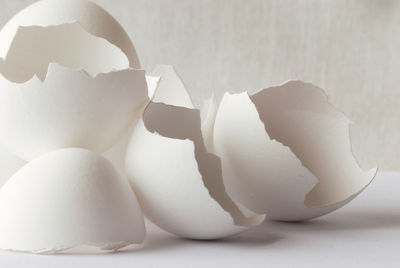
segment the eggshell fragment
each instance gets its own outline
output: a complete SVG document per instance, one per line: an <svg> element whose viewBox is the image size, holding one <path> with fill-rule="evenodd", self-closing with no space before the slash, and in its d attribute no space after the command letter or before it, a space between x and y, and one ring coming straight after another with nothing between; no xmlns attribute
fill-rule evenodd
<svg viewBox="0 0 400 268"><path fill-rule="evenodd" d="M146 75L146 84L147 82L148 95L149 99L152 99L157 88L160 80L160 77L148 75Z"/></svg>
<svg viewBox="0 0 400 268"><path fill-rule="evenodd" d="M264 215L257 215L243 208L232 200L225 191L221 175L220 159L206 150L202 135L200 115L200 111L194 108L182 83L171 66L157 66L152 75L160 76L161 80L151 103L147 106L132 135L127 151L126 165L127 171L144 212L149 219L162 228L179 236L196 239L214 239L238 233L254 225L261 223L264 219Z"/></svg>
<svg viewBox="0 0 400 268"><path fill-rule="evenodd" d="M331 106L322 90L312 85L298 81L292 81L277 87L265 89L251 96L245 93L234 95L226 94L218 110L214 127L214 143L215 153L221 158L225 185L234 198L251 210L260 213L266 213L269 218L277 220L294 221L310 219L330 212L349 202L369 184L376 174L376 169L365 171L361 170L352 154L349 133L349 120Z"/></svg>
<svg viewBox="0 0 400 268"><path fill-rule="evenodd" d="M16 33L21 26L53 26L72 23L78 23L87 32L94 36L104 39L122 50L129 60L129 66L138 69L140 65L135 49L128 35L121 26L106 10L94 3L86 0L43 0L35 3L22 10L17 14L4 26L0 32L0 58L5 58L8 53Z"/></svg>
<svg viewBox="0 0 400 268"><path fill-rule="evenodd" d="M41 253L49 253L62 251L79 245L89 245L108 250L115 250L131 244L142 243L145 233L143 217L134 194L127 181L121 178L110 162L98 155L87 150L74 148L67 148L48 153L30 162L15 174L3 187L0 191L0 249Z"/></svg>

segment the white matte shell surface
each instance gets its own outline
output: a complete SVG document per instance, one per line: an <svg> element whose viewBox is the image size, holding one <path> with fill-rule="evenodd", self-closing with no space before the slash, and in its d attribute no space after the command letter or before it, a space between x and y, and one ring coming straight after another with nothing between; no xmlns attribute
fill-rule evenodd
<svg viewBox="0 0 400 268"><path fill-rule="evenodd" d="M162 228L179 236L196 239L216 239L240 232L263 221L264 215L255 215L230 199L224 190L223 183L219 181L220 171L220 160L215 156L206 152L201 132L200 119L200 111L193 109L188 95L172 67L166 66L158 66L152 74L161 77L154 99L165 103L150 102L134 131L128 146L126 163L127 171L144 212L149 219ZM172 89L174 94L167 94Z"/></svg>
<svg viewBox="0 0 400 268"><path fill-rule="evenodd" d="M110 162L99 155L83 149L68 148L50 152L30 162L15 174L3 187L0 191L0 249L40 253L60 251L83 245L95 246L105 250L116 250L127 245L141 243L145 235L144 223L142 214L134 194L127 181L121 178Z"/></svg>

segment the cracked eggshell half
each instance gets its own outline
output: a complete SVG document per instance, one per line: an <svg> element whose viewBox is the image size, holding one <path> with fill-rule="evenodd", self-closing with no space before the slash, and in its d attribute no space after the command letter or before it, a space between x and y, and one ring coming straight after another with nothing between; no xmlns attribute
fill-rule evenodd
<svg viewBox="0 0 400 268"><path fill-rule="evenodd" d="M225 191L221 175L220 159L207 151L202 135L202 129L199 110L195 109L181 81L171 66L157 66L152 75L162 77L153 99L147 107L133 132L127 151L126 164L127 172L145 215L158 226L167 231L183 237L195 239L217 239L244 231L251 226L261 223L264 219L265 215L256 215L233 201Z"/></svg>
<svg viewBox="0 0 400 268"><path fill-rule="evenodd" d="M38 253L53 253L84 245L92 246L104 250L115 250L133 244L137 244L143 241L145 233L143 216L135 196L127 181L121 178L110 162L101 156L85 149L69 148L51 152L41 156L28 163L14 175L10 179L0 191L0 249Z"/></svg>
<svg viewBox="0 0 400 268"><path fill-rule="evenodd" d="M23 10L8 22L0 32L0 142L11 152L26 160L30 160L43 153L66 147L80 147L99 152L105 151L118 141L134 124L148 100L144 71L133 69L139 66L135 50L128 36L115 19L103 9L95 4L85 0L44 0L36 3Z"/></svg>
<svg viewBox="0 0 400 268"><path fill-rule="evenodd" d="M9 52L12 42L20 26L41 26L43 27L74 23L78 23L84 30L92 35L106 40L123 51L128 59L130 67L138 69L140 65L136 51L131 40L125 31L121 26L108 12L98 5L92 2L85 0L43 0L35 3L22 10L17 14L4 26L0 32L0 58L5 58Z"/></svg>
<svg viewBox="0 0 400 268"><path fill-rule="evenodd" d="M5 60L0 60L0 141L13 153L26 160L30 160L39 155L56 149L68 147L80 147L99 152L103 152L115 144L132 125L141 113L144 106L148 101L146 81L144 71L130 68L128 58L120 49L105 39L89 34L78 22L53 26L24 26L18 28L8 50Z"/></svg>
<svg viewBox="0 0 400 268"><path fill-rule="evenodd" d="M350 201L370 183L376 174L376 168L365 172L359 167L351 151L349 132L349 121L344 115L333 108L322 90L310 84L298 81L291 81L277 87L268 88L250 96L246 93L232 95L227 93L220 104L215 120L213 142L215 152L222 160L224 182L232 196L249 209L258 213L266 213L270 219L286 221L301 221L324 215L342 206Z"/></svg>

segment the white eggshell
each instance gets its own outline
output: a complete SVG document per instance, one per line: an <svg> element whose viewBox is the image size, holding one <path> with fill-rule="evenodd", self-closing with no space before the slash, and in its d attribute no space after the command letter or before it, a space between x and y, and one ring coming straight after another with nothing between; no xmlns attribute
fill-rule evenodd
<svg viewBox="0 0 400 268"><path fill-rule="evenodd" d="M45 82L41 81L35 77L23 84L12 83L0 75L0 141L12 152L24 159L29 160L39 155L56 149L68 147L80 147L99 152L104 151L119 140L125 131L127 131L137 117L141 112L143 105L148 101L144 71L131 69L105 74L100 74L93 78L83 72L71 70L51 63Z"/></svg>
<svg viewBox="0 0 400 268"><path fill-rule="evenodd" d="M126 33L110 14L97 5L85 0L43 0L26 8L9 21L0 32L0 141L9 151L26 160L30 160L41 154L61 148L72 147L80 147L99 152L105 151L118 141L133 124L148 101L147 90L144 71L129 68L139 66L135 50Z"/></svg>
<svg viewBox="0 0 400 268"><path fill-rule="evenodd" d="M127 181L121 178L110 162L99 155L85 149L67 148L48 153L30 162L15 174L3 187L0 191L0 249L31 252L37 253L56 252L82 245L89 245L108 250L116 250L127 245L141 243L145 235L144 223L142 214L134 194Z"/></svg>
<svg viewBox="0 0 400 268"><path fill-rule="evenodd" d="M0 145L0 188L5 184L8 179L24 165L26 164L26 162L14 155L9 152L4 146Z"/></svg>
<svg viewBox="0 0 400 268"><path fill-rule="evenodd" d="M342 206L351 200L369 184L375 175L376 169L365 172L359 168L352 154L349 136L349 121L332 107L321 90L309 84L294 80L278 87L265 89L250 97L245 93L234 95L226 94L218 110L214 127L214 151L222 160L224 182L231 195L249 209L258 213L266 213L269 218L277 220L294 221L310 219L330 212Z"/></svg>
<svg viewBox="0 0 400 268"><path fill-rule="evenodd" d="M160 83L153 99L159 102L150 102L133 132L127 151L126 165L127 171L144 212L149 219L162 228L179 236L196 239L216 239L237 233L260 223L264 220L264 215L255 215L230 199L224 188L221 176L220 161L216 156L206 152L202 136L200 122L200 112L192 107L189 97L172 67L166 66L157 66L155 74L161 77ZM168 94L171 89L174 91L172 95Z"/></svg>
<svg viewBox="0 0 400 268"><path fill-rule="evenodd" d="M106 11L101 7L94 3L86 0L43 0L35 3L22 10L17 14L4 26L0 32L0 58L5 58L13 41L14 37L20 26L53 26L77 22L90 34L104 39L122 50L129 60L130 67L136 68L140 68L139 61L134 47L128 35L117 21Z"/></svg>

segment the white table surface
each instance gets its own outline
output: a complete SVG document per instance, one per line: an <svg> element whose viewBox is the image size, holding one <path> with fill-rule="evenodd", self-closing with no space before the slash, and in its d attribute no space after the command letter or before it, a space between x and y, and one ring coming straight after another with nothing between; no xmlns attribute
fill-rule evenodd
<svg viewBox="0 0 400 268"><path fill-rule="evenodd" d="M297 224L289 223L267 222L263 225L241 234L221 241L207 242L191 241L178 238L162 231L151 224L147 224L148 230L148 236L143 246L138 250L113 254L81 255L36 255L6 252L0 252L0 268L27 267L75 267L205 267L357 267L400 267L400 173L388 172L380 172L373 183L359 196L352 202L343 208L331 214L309 222Z"/></svg>

